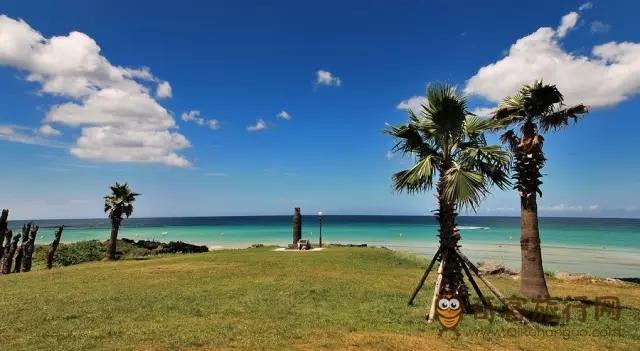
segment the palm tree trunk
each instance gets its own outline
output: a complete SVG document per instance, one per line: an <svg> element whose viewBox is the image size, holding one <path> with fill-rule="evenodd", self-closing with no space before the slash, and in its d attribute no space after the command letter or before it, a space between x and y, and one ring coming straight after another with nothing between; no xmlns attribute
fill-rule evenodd
<svg viewBox="0 0 640 351"><path fill-rule="evenodd" d="M459 247L460 234L455 221L457 214L455 204L446 200L444 193L444 173L443 171L437 186L439 208L436 214L440 227L440 231L439 235L440 241L440 246L443 253L440 257L448 257L443 268L442 279L438 295L448 294L456 296L462 303L466 311L470 311L470 306L468 290L463 278L462 267L455 253L456 248Z"/></svg>
<svg viewBox="0 0 640 351"><path fill-rule="evenodd" d="M520 290L523 295L530 298L548 298L549 294L546 283L543 267L538 224L537 203L535 192L528 197L521 197L521 237L520 241L521 247L521 272L520 276L521 282Z"/></svg>
<svg viewBox="0 0 640 351"><path fill-rule="evenodd" d="M521 207L521 236L520 240L521 248L521 283L520 290L523 295L530 298L548 298L549 296L543 269L538 222L537 195L540 191L539 188L541 175L540 171L544 165L545 157L542 149L543 137L536 132L536 125L529 120L522 126L523 140L517 147L516 154L516 168L518 175L517 187L520 193Z"/></svg>
<svg viewBox="0 0 640 351"><path fill-rule="evenodd" d="M112 219L112 225L110 239L107 252L107 256L109 260L115 260L116 258L116 249L118 233L119 232L120 220L119 218L116 218Z"/></svg>

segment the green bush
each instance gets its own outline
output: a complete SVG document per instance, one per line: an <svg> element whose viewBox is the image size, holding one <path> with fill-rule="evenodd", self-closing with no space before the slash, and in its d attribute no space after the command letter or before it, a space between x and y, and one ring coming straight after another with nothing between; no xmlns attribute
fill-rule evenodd
<svg viewBox="0 0 640 351"><path fill-rule="evenodd" d="M118 240L117 247L117 254L120 259L131 259L167 253L186 252L205 252L209 250L205 247L197 246L180 242L162 243L158 242L142 241L135 242L128 239ZM66 266L78 264L86 262L99 261L106 257L106 253L108 241L91 240L72 243L61 243L58 248L54 256L54 266ZM49 245L40 245L36 247L34 255L34 266L44 266L46 263L46 254L50 247ZM160 245L163 249L157 249Z"/></svg>

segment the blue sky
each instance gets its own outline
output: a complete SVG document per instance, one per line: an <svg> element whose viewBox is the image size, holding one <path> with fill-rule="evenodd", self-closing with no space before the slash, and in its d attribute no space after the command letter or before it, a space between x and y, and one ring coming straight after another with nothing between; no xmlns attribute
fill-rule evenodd
<svg viewBox="0 0 640 351"><path fill-rule="evenodd" d="M141 194L135 216L288 214L295 205L308 214L321 210L330 214L425 214L434 208L434 196L394 194L390 186L390 176L411 162L386 154L394 142L381 132L385 124L406 121L405 108L417 101L430 81L450 82L471 96L471 107L482 114L521 84L540 77L558 85L569 102L585 101L593 110L577 125L546 137L547 160L540 213L547 216L599 216L640 217L640 163L637 156L640 100L640 32L636 18L640 5L632 1L505 2L501 3L349 1L300 2L198 1L165 2L97 1L30 1L4 0L0 8L0 88L0 144L2 163L0 206L11 208L13 218L101 217L102 197L112 181L127 181ZM494 191L477 213L483 215L519 215L517 193Z"/></svg>

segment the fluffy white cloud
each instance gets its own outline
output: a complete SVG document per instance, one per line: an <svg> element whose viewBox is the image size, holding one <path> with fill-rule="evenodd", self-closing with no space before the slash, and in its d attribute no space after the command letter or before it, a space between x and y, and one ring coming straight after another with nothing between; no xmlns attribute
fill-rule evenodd
<svg viewBox="0 0 640 351"><path fill-rule="evenodd" d="M76 144L71 150L71 154L81 159L86 159L119 162L163 163L170 166L183 167L191 166L188 161L174 152L177 150L189 147L190 143L183 135L165 130L142 130L122 129L112 126L82 128L82 134Z"/></svg>
<svg viewBox="0 0 640 351"><path fill-rule="evenodd" d="M340 86L341 84L341 79L338 77L333 75L331 72L323 70L318 70L316 73L316 84L318 85L335 86Z"/></svg>
<svg viewBox="0 0 640 351"><path fill-rule="evenodd" d="M163 81L158 84L156 88L156 97L159 98L168 98L172 97L172 88L169 82L167 81Z"/></svg>
<svg viewBox="0 0 640 351"><path fill-rule="evenodd" d="M69 102L54 106L47 113L45 122L66 124L71 126L96 125L116 126L123 129L128 128L139 130L154 130L167 129L175 127L175 121L166 109L161 106L148 94L136 94L113 88L104 88L83 99L81 103Z"/></svg>
<svg viewBox="0 0 640 351"><path fill-rule="evenodd" d="M62 133L58 130L49 125L45 124L46 125L42 125L38 130L39 133L45 136L60 136Z"/></svg>
<svg viewBox="0 0 640 351"><path fill-rule="evenodd" d="M247 127L247 131L252 132L254 132L264 130L268 128L268 127L266 123L263 119L258 119L254 125L251 125Z"/></svg>
<svg viewBox="0 0 640 351"><path fill-rule="evenodd" d="M290 120L292 117L287 111L283 110L277 114L276 117L280 119L286 120Z"/></svg>
<svg viewBox="0 0 640 351"><path fill-rule="evenodd" d="M396 107L399 109L404 110L411 110L417 113L421 110L421 108L422 104L426 103L426 97L422 96L414 96L406 100L401 101Z"/></svg>
<svg viewBox="0 0 640 351"><path fill-rule="evenodd" d="M22 20L16 20L0 14L0 65L6 65L26 72L26 79L40 84L42 92L67 98L68 102L52 106L45 117L45 123L58 123L82 128L81 136L71 150L72 154L79 158L113 162L152 162L181 167L190 166L189 162L175 152L189 146L189 142L180 134L170 131L176 126L173 117L150 94L148 85L159 83L156 92L157 97L169 97L172 91L168 82L162 82L151 74L148 68L139 69L115 66L100 54L100 48L92 38L81 32L72 32L66 36L54 36L47 39Z"/></svg>
<svg viewBox="0 0 640 351"><path fill-rule="evenodd" d="M610 31L611 27L610 25L600 21L592 21L590 24L590 28L591 32L596 33L606 33Z"/></svg>
<svg viewBox="0 0 640 351"><path fill-rule="evenodd" d="M567 34L569 30L573 29L577 23L579 17L578 13L574 12L570 12L570 13L563 16L561 20L561 24L558 27L556 31L557 35L559 38L563 38Z"/></svg>
<svg viewBox="0 0 640 351"><path fill-rule="evenodd" d="M200 126L208 126L211 130L216 130L220 128L220 122L215 119L209 119L202 117L200 117L201 113L199 110L193 110L186 112L182 112L181 119L186 122L191 122L196 124Z"/></svg>
<svg viewBox="0 0 640 351"><path fill-rule="evenodd" d="M543 78L546 82L556 84L563 93L568 104L582 102L595 107L613 105L627 99L640 92L640 43L626 42L611 42L593 47L590 56L579 56L565 51L561 46L560 39L578 18L566 15L557 31L548 27L540 28L535 32L516 41L511 47L507 56L496 62L483 67L467 82L465 93L483 97L492 102L499 102L505 97L518 91L523 84L529 84L538 79Z"/></svg>

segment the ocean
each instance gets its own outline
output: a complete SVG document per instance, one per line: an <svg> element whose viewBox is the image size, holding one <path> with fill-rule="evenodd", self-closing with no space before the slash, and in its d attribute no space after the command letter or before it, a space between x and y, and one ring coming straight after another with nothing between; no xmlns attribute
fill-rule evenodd
<svg viewBox="0 0 640 351"><path fill-rule="evenodd" d="M540 223L544 265L546 271L578 272L610 277L640 277L640 219L588 218L541 218ZM130 218L125 220L120 231L120 238L172 241L178 240L218 248L243 248L253 244L278 245L284 246L292 241L292 216L241 216L233 217ZM431 258L437 247L437 223L432 216L336 216L328 215L323 218L322 234L324 243L360 244L365 243L371 246L382 246ZM458 222L462 237L462 249L472 261L492 260L502 262L515 269L520 269L519 239L519 217L507 217L460 216ZM62 242L69 242L95 239L108 240L110 231L109 221L105 219L72 219L40 220L34 221L41 227L36 244L48 244L52 239L55 226L65 224ZM303 216L303 238L318 242L319 222L317 216ZM10 221L9 225L16 233L25 221Z"/></svg>

